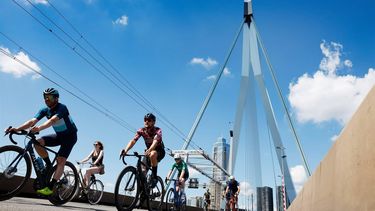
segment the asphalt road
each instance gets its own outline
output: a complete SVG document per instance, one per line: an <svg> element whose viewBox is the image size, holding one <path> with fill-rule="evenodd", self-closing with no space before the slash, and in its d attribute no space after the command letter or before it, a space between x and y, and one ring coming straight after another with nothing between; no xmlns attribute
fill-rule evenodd
<svg viewBox="0 0 375 211"><path fill-rule="evenodd" d="M0 201L0 211L42 211L46 210L50 211L73 210L81 210L88 211L92 210L99 211L113 211L118 210L114 206L98 205L91 205L87 203L70 202L65 204L61 206L55 206L46 199L25 198L19 197L15 197L5 201Z"/></svg>

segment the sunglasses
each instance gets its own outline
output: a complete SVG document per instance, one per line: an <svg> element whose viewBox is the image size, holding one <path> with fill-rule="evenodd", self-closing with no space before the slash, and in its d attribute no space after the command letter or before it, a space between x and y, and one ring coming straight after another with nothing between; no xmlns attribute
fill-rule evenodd
<svg viewBox="0 0 375 211"><path fill-rule="evenodd" d="M96 143L92 145L94 145L95 146L100 144Z"/></svg>
<svg viewBox="0 0 375 211"><path fill-rule="evenodd" d="M153 120L151 119L144 119L144 122L153 122Z"/></svg>
<svg viewBox="0 0 375 211"><path fill-rule="evenodd" d="M47 100L52 101L56 98L52 95L44 95L44 99L46 100L49 99Z"/></svg>
<svg viewBox="0 0 375 211"><path fill-rule="evenodd" d="M173 160L177 161L182 160L178 158Z"/></svg>

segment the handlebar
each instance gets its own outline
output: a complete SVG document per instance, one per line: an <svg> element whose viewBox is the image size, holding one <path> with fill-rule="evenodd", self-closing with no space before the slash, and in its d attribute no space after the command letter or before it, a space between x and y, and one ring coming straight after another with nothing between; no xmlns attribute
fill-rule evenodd
<svg viewBox="0 0 375 211"><path fill-rule="evenodd" d="M13 136L14 134L19 135L25 135L30 138L35 140L36 138L35 134L39 134L38 132L36 133L32 133L31 131L21 130L22 131L14 132L16 131L11 131L5 132L4 136L8 135L9 133L9 138L12 143L16 145L17 145L17 143L13 138ZM13 126L9 126L7 130L11 129L12 127Z"/></svg>
<svg viewBox="0 0 375 211"><path fill-rule="evenodd" d="M122 161L126 166L127 164L125 161L125 157L128 156L138 157L140 160L141 157L145 157L147 155L141 154L140 154L137 152L133 152L133 154L128 154L120 155L120 157L122 160Z"/></svg>

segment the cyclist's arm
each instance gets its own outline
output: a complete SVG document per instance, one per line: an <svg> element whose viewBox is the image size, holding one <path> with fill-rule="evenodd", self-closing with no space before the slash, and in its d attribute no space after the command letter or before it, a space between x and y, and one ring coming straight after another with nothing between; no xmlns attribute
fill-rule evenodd
<svg viewBox="0 0 375 211"><path fill-rule="evenodd" d="M150 152L154 150L158 144L160 142L158 140L154 139L152 144L147 151Z"/></svg>
<svg viewBox="0 0 375 211"><path fill-rule="evenodd" d="M169 173L168 173L166 178L169 179L172 173L172 170L170 170Z"/></svg>
<svg viewBox="0 0 375 211"><path fill-rule="evenodd" d="M96 165L101 159L103 156L103 152L104 154L103 150L101 150L96 160L93 164L94 165Z"/></svg>
<svg viewBox="0 0 375 211"><path fill-rule="evenodd" d="M16 131L24 130L33 126L39 121L37 118L33 118L27 121L23 124L17 128L12 129Z"/></svg>
<svg viewBox="0 0 375 211"><path fill-rule="evenodd" d="M239 195L240 191L240 185L237 186L238 189L236 194Z"/></svg>
<svg viewBox="0 0 375 211"><path fill-rule="evenodd" d="M90 154L84 159L81 161L80 162L80 163L84 163L88 161L92 156L94 152L94 150L92 150Z"/></svg>
<svg viewBox="0 0 375 211"><path fill-rule="evenodd" d="M47 128L51 126L60 119L59 118L57 115L55 115L49 119L45 122L39 126L34 126L32 129L33 132L38 132Z"/></svg>
<svg viewBox="0 0 375 211"><path fill-rule="evenodd" d="M125 154L127 154L130 149L135 145L136 141L137 140L133 139L132 140L131 139L125 149Z"/></svg>
<svg viewBox="0 0 375 211"><path fill-rule="evenodd" d="M178 179L182 180L183 179L185 174L185 170L182 170L181 175L180 173L180 178Z"/></svg>

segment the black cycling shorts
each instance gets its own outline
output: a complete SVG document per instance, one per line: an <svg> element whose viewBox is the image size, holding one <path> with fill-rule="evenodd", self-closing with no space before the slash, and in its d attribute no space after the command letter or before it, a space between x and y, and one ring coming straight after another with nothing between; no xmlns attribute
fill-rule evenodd
<svg viewBox="0 0 375 211"><path fill-rule="evenodd" d="M45 143L45 146L59 146L60 144L60 148L57 156L68 158L70 154L73 147L77 141L77 133L70 133L72 134L65 135L61 135L53 134L45 136L42 137Z"/></svg>

